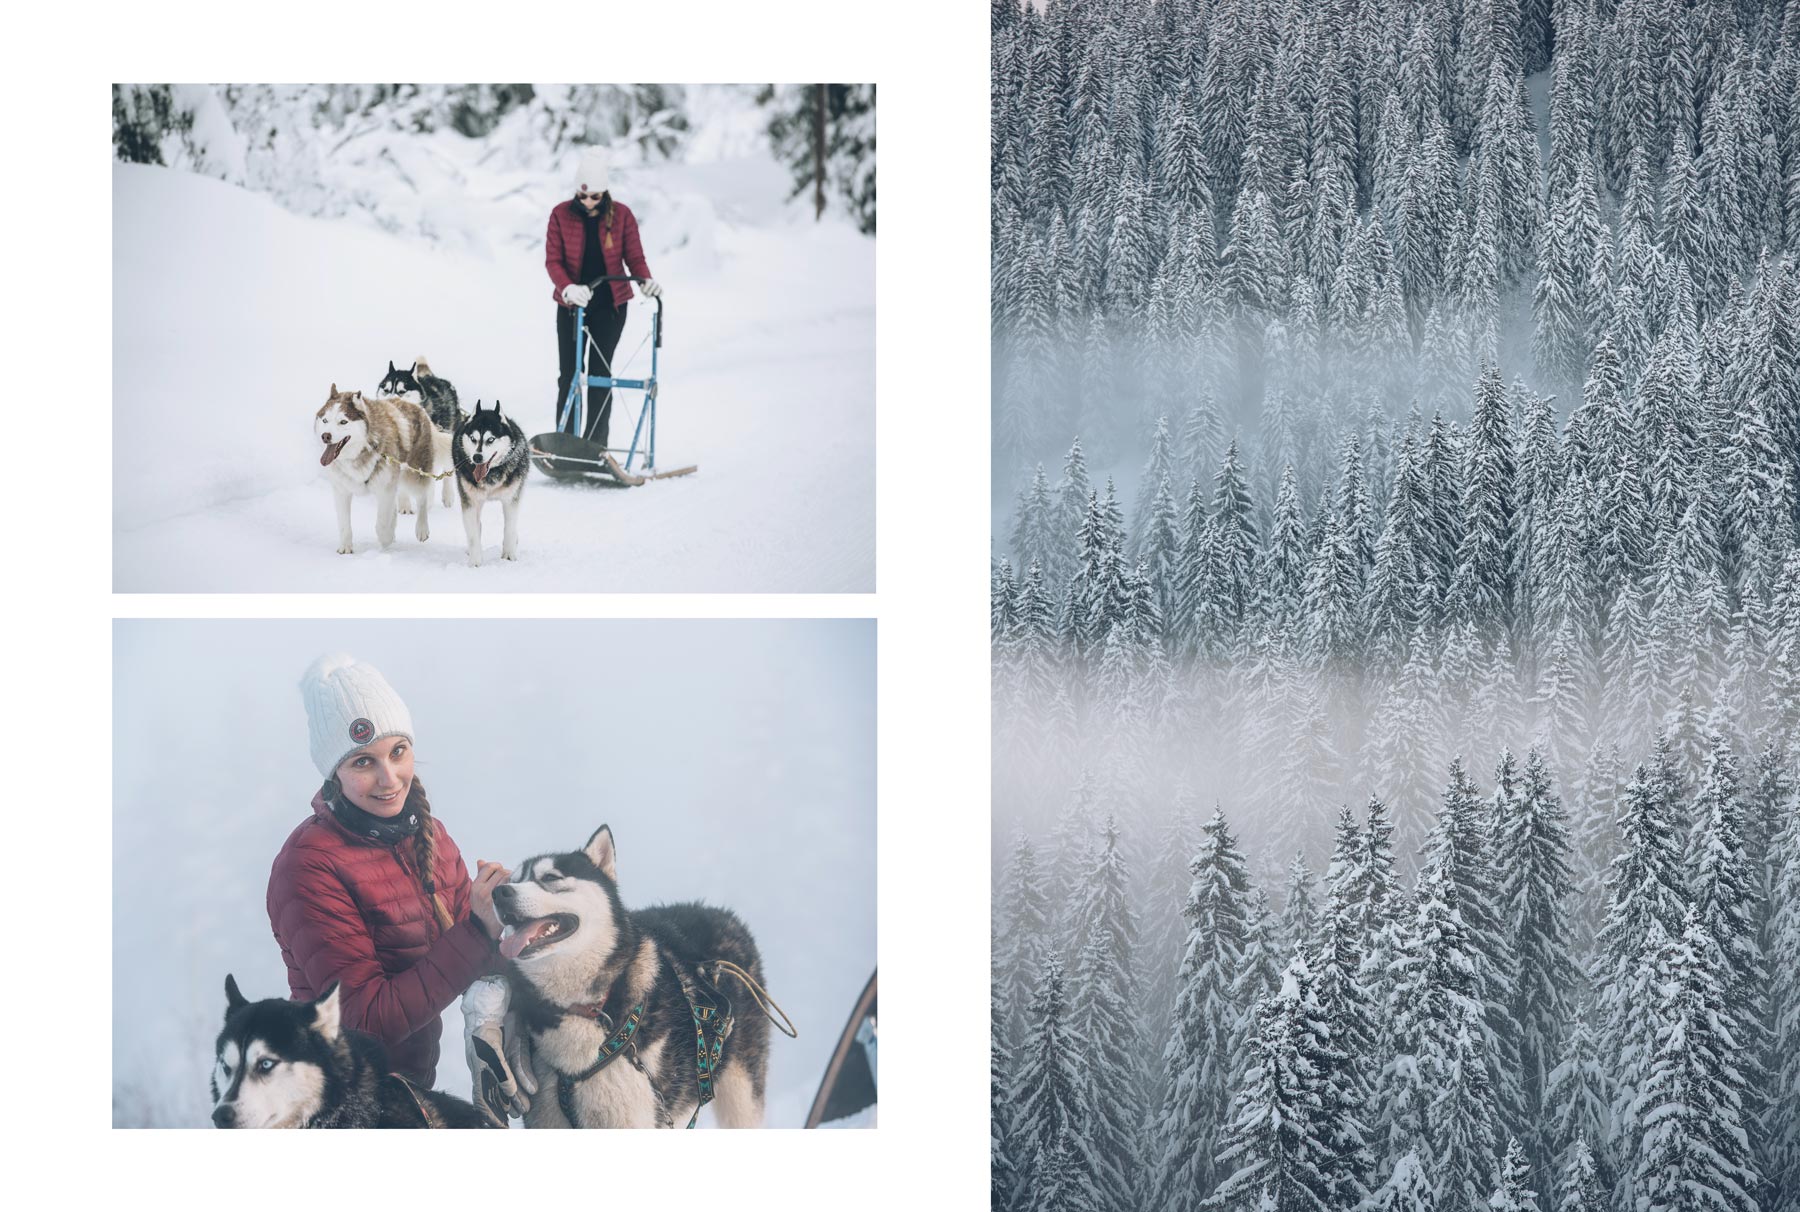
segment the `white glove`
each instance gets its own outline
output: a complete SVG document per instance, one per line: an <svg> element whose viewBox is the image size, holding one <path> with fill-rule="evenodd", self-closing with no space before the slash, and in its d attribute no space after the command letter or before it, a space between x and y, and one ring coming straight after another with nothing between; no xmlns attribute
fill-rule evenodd
<svg viewBox="0 0 1800 1212"><path fill-rule="evenodd" d="M504 1127L508 1116L522 1117L528 1110L538 1087L532 1068L528 1038L522 1024L509 1011L510 989L503 977L484 977L474 982L464 994L465 1051L473 1084L473 1101L497 1126Z"/></svg>
<svg viewBox="0 0 1800 1212"><path fill-rule="evenodd" d="M638 285L643 296L655 299L662 298L663 290L658 283L651 279L646 279Z"/></svg>
<svg viewBox="0 0 1800 1212"><path fill-rule="evenodd" d="M592 299L592 289L582 284L571 284L563 289L562 296L565 302L574 306L586 307Z"/></svg>

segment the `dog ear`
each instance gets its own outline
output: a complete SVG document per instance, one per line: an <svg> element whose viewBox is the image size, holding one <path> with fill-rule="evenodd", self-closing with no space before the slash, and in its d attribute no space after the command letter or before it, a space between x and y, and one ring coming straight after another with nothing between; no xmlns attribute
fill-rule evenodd
<svg viewBox="0 0 1800 1212"><path fill-rule="evenodd" d="M334 381L330 387L330 395L335 396L339 393Z"/></svg>
<svg viewBox="0 0 1800 1212"><path fill-rule="evenodd" d="M241 993L233 975L228 973L225 979L225 991L228 1003L228 1013L248 1004L248 1000Z"/></svg>
<svg viewBox="0 0 1800 1212"><path fill-rule="evenodd" d="M613 836L608 825L602 825L590 838L584 848L584 853L608 879L616 880L616 850Z"/></svg>
<svg viewBox="0 0 1800 1212"><path fill-rule="evenodd" d="M333 981L323 994L312 1003L315 1015L314 1028L326 1041L335 1041L340 1033L340 982Z"/></svg>
<svg viewBox="0 0 1800 1212"><path fill-rule="evenodd" d="M388 371L389 375L393 375L396 371L394 363L390 360Z"/></svg>

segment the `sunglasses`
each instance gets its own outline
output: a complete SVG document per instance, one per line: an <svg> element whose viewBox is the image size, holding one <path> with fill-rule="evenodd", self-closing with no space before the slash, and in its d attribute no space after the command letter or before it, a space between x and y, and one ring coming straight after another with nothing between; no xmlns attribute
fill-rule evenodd
<svg viewBox="0 0 1800 1212"><path fill-rule="evenodd" d="M577 200L584 202L601 200L604 195L603 193L593 193L578 191L576 195Z"/></svg>

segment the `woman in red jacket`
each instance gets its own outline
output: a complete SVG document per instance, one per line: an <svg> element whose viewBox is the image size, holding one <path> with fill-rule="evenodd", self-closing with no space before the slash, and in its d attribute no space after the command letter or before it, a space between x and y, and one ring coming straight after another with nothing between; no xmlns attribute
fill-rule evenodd
<svg viewBox="0 0 1800 1212"><path fill-rule="evenodd" d="M428 1088L433 1084L441 1034L440 1014L478 978L500 969L492 890L510 875L501 865L482 862L473 884L454 841L433 815L424 788L414 774L411 720L405 706L376 669L340 655L317 660L301 683L309 718L312 756L325 782L312 801L312 813L288 836L273 865L266 899L271 925L286 964L291 998L312 999L339 981L342 1023L382 1039L394 1070Z"/></svg>
<svg viewBox="0 0 1800 1212"><path fill-rule="evenodd" d="M603 283L599 294L586 285L605 275L631 274L644 280L639 287L645 296L658 299L662 293L644 259L635 217L629 208L611 198L606 157L600 148L587 148L580 158L574 197L552 209L547 232L545 261L558 307L559 384L553 419L559 419L575 370L574 330L576 306L584 307L584 327L598 347L600 358L588 355L588 374L614 377L608 370L620 339L632 290L628 282ZM583 436L604 446L608 441L611 389L589 395Z"/></svg>

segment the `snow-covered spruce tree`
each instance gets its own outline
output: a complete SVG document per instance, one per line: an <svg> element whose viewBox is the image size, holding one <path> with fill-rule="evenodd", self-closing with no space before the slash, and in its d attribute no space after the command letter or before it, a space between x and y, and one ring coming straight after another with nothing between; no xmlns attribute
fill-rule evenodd
<svg viewBox="0 0 1800 1212"><path fill-rule="evenodd" d="M1138 1104L1137 1066L1141 1049L1133 1005L1123 993L1130 980L1105 931L1091 931L1078 954L1072 982L1069 1029L1073 1046L1082 1051L1089 1119L1080 1129L1086 1153L1092 1158L1094 1183L1099 1196L1096 1212L1126 1212L1136 1206L1135 1193L1140 1170L1137 1154L1136 1111Z"/></svg>
<svg viewBox="0 0 1800 1212"><path fill-rule="evenodd" d="M1496 899L1514 968L1509 1017L1515 1022L1519 1044L1523 1122L1534 1169L1549 1165L1553 1145L1537 1127L1545 1122L1545 1092L1550 1073L1563 1055L1563 1036L1581 975L1572 958L1566 905L1574 892L1568 863L1569 845L1566 819L1542 755L1535 747L1528 755L1522 778L1510 780L1498 776L1493 811L1493 858L1497 876Z"/></svg>
<svg viewBox="0 0 1800 1212"><path fill-rule="evenodd" d="M1599 1212L1607 1206L1604 1185L1596 1170L1592 1152L1585 1138L1578 1138L1566 1167L1561 1173L1560 1197L1555 1206L1559 1212Z"/></svg>
<svg viewBox="0 0 1800 1212"><path fill-rule="evenodd" d="M1076 964L1071 992L1071 1028L1086 1050L1092 1119L1084 1137L1097 1165L1096 1178L1104 1209L1131 1209L1141 1170L1136 1148L1143 1042L1137 1011L1139 990L1134 959L1137 943L1137 922L1127 897L1128 875L1119 846L1119 831L1110 812L1102 826L1102 844L1082 877L1074 919Z"/></svg>
<svg viewBox="0 0 1800 1212"><path fill-rule="evenodd" d="M1755 1171L1743 1107L1749 1083L1741 1067L1734 1036L1738 1023L1728 1003L1729 966L1693 908L1689 910L1681 934L1665 943L1655 961L1654 1050L1632 1109L1640 1131L1633 1160L1633 1193L1649 1207L1709 1207L1741 1212L1757 1209L1758 1175Z"/></svg>
<svg viewBox="0 0 1800 1212"><path fill-rule="evenodd" d="M1791 781L1786 823L1771 845L1773 913L1768 933L1769 970L1773 977L1770 993L1768 1071L1773 1096L1764 1115L1767 1167L1765 1175L1772 1193L1768 1212L1793 1212L1800 1207L1800 805L1791 796Z"/></svg>
<svg viewBox="0 0 1800 1212"><path fill-rule="evenodd" d="M1578 1152L1586 1155L1586 1168L1602 1190L1611 1190L1611 1170L1603 1156L1595 1156L1609 1138L1612 1095L1608 1074L1600 1059L1593 1030L1590 1025L1591 1009L1583 1004L1563 1037L1563 1050L1556 1067L1548 1075L1543 1102L1543 1126L1558 1168L1573 1168Z"/></svg>
<svg viewBox="0 0 1800 1212"><path fill-rule="evenodd" d="M1013 1056L1007 1040L1009 1011L1006 1001L1008 991L1002 981L997 961L999 947L991 941L991 945L990 1006L990 1179L992 1212L1009 1212L1017 1186L1018 1173L1013 1154L1014 1142L1010 1126L1013 1109L1012 1077L1014 1069Z"/></svg>
<svg viewBox="0 0 1800 1212"><path fill-rule="evenodd" d="M1595 983L1599 995L1601 1056L1614 1084L1608 1153L1618 1161L1618 1197L1636 1199L1635 1161L1643 1135L1639 1097L1656 1049L1654 1006L1657 955L1681 932L1687 913L1687 896L1667 775L1640 763L1622 795L1617 825L1623 850L1613 861L1607 880L1608 910L1597 939Z"/></svg>
<svg viewBox="0 0 1800 1212"><path fill-rule="evenodd" d="M1482 813L1479 794L1459 759L1453 759L1441 811L1425 848L1430 862L1442 871L1441 893L1465 926L1473 982L1468 992L1480 1010L1484 1034L1479 1054L1488 1066L1485 1078L1500 1117L1496 1128L1515 1135L1525 1113L1520 1077L1520 1039L1524 1024L1514 1018L1518 967L1502 912L1496 880L1504 871L1495 861L1490 814ZM1503 748L1496 772L1497 796L1511 802L1518 773L1512 754Z"/></svg>
<svg viewBox="0 0 1800 1212"><path fill-rule="evenodd" d="M1183 784L1174 791L1173 807L1157 835L1139 903L1144 907L1141 914L1141 1020L1146 1026L1147 1041L1166 1040L1188 931L1183 911L1193 878L1188 866L1198 847L1199 828L1194 794ZM1158 1070L1153 1076L1152 1104L1160 1098L1166 1074Z"/></svg>
<svg viewBox="0 0 1800 1212"><path fill-rule="evenodd" d="M1329 1074L1342 1058L1333 1048L1305 961L1297 955L1283 974L1279 991L1257 1003L1247 1063L1233 1098L1229 1125L1220 1143L1216 1163L1223 1178L1204 1206L1210 1210L1240 1207L1255 1194L1270 1192L1276 1212L1322 1212L1334 1206L1333 1159L1328 1091Z"/></svg>
<svg viewBox="0 0 1800 1212"><path fill-rule="evenodd" d="M1315 880L1302 854L1296 854L1288 867L1288 879L1278 928L1278 941L1284 952L1291 955L1297 950L1316 956L1319 939L1320 911L1316 901Z"/></svg>
<svg viewBox="0 0 1800 1212"><path fill-rule="evenodd" d="M1028 836L1020 829L1015 831L995 907L996 929L995 960L998 1000L1006 1009L1003 1038L1016 1049L1026 1038L1026 1012L1044 970L1044 960L1053 953L1050 903L1038 867L1036 853Z"/></svg>
<svg viewBox="0 0 1800 1212"><path fill-rule="evenodd" d="M1040 983L1030 1007L1031 1033L1023 1049L1015 1083L1016 1111L1012 1124L1020 1170L1018 1202L1021 1208L1038 1210L1053 1192L1070 1207L1095 1208L1101 1205L1097 1182L1103 1170L1086 1139L1093 1117L1084 1048L1065 1022L1064 981L1061 961L1052 954L1043 964ZM1058 1157L1058 1142L1066 1146L1067 1157Z"/></svg>
<svg viewBox="0 0 1800 1212"><path fill-rule="evenodd" d="M1183 912L1188 928L1170 1034L1164 1048L1162 1066L1168 1076L1166 1095L1145 1134L1147 1146L1161 1149L1160 1160L1154 1162L1151 1206L1182 1212L1193 1212L1216 1184L1213 1157L1230 1102L1233 1078L1232 1063L1240 1048L1247 1007L1238 1001L1238 985L1247 931L1249 881L1245 860L1222 812L1217 809L1202 828L1200 845L1190 865L1192 882Z"/></svg>
<svg viewBox="0 0 1800 1212"><path fill-rule="evenodd" d="M1436 1204L1435 1191L1416 1150L1410 1150L1399 1158L1386 1182L1371 1195L1367 1208L1372 1212L1435 1212Z"/></svg>

